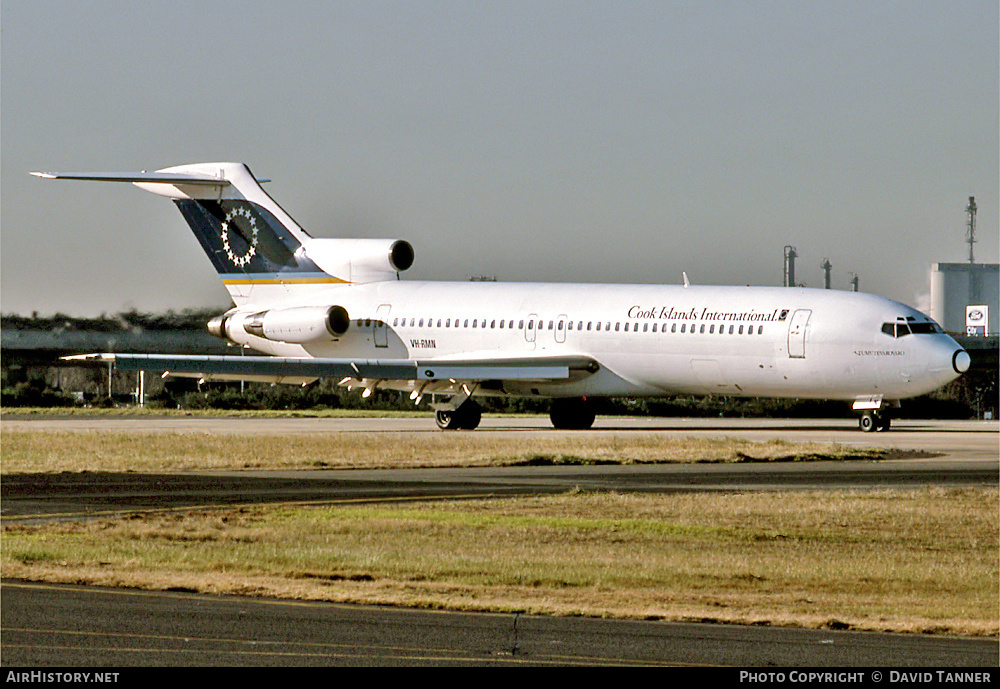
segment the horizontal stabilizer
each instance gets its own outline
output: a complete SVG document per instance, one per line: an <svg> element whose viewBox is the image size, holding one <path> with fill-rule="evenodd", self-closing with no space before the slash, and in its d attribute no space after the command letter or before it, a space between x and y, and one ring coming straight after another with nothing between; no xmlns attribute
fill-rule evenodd
<svg viewBox="0 0 1000 689"><path fill-rule="evenodd" d="M228 186L230 181L206 174L188 173L144 172L115 173L85 172L30 172L34 176L47 179L60 179L115 182L165 184L175 185L182 184L187 185Z"/></svg>

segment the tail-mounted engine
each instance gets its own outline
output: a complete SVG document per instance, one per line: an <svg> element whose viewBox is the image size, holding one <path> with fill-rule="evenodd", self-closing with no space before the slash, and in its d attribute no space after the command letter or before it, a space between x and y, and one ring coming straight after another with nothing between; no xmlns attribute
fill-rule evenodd
<svg viewBox="0 0 1000 689"><path fill-rule="evenodd" d="M414 262L414 249L406 240L390 239L362 239L310 238L304 246L306 254L319 267L325 272L347 282L358 283L397 280L399 272L409 269Z"/></svg>
<svg viewBox="0 0 1000 689"><path fill-rule="evenodd" d="M267 310L244 316L228 314L214 318L207 324L209 332L218 337L234 340L228 328L240 327L240 320L244 331L251 335L273 341L302 344L324 340L337 339L346 333L350 325L350 318L346 309L340 306L309 306Z"/></svg>

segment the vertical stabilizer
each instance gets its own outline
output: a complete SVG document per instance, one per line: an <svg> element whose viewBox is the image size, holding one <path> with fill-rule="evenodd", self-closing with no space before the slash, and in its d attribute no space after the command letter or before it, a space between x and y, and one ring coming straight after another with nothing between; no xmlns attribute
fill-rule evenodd
<svg viewBox="0 0 1000 689"><path fill-rule="evenodd" d="M321 270L306 254L303 247L311 238L265 191L246 165L238 163L210 163L174 167L156 171L161 174L191 175L215 178L226 183L215 186L204 184L192 185L137 181L136 186L173 200L202 246L237 306L252 303L265 305L287 297L289 285L328 285L346 281Z"/></svg>
<svg viewBox="0 0 1000 689"><path fill-rule="evenodd" d="M149 173L31 173L44 178L129 182L147 191L173 200L202 246L237 306L250 304L264 306L289 298L294 287L296 297L309 290L349 282L369 282L398 279L398 272L412 265L413 251L409 244L401 240L314 239L307 234L264 190L246 165L241 163L201 163L167 168Z"/></svg>

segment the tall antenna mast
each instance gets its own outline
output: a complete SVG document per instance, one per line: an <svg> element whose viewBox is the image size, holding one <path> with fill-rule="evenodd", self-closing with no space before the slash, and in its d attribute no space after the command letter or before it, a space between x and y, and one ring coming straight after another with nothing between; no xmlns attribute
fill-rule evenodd
<svg viewBox="0 0 1000 689"><path fill-rule="evenodd" d="M969 264L974 264L974 259L973 246L976 241L975 236L976 215L977 209L974 197L969 196L969 204L966 208L966 212L968 217L966 235L966 240L969 245Z"/></svg>
<svg viewBox="0 0 1000 689"><path fill-rule="evenodd" d="M825 289L831 289L831 275L832 265L828 258L824 258L823 262L820 265L824 272L824 285Z"/></svg>
<svg viewBox="0 0 1000 689"><path fill-rule="evenodd" d="M784 246L784 287L795 287L795 261L797 254L795 247L788 245Z"/></svg>

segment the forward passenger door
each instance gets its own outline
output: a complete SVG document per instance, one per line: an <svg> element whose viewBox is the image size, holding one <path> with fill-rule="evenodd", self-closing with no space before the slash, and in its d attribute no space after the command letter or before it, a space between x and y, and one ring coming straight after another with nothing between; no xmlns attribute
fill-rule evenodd
<svg viewBox="0 0 1000 689"><path fill-rule="evenodd" d="M788 350L790 358L805 358L805 341L808 321L811 315L811 310L805 309L795 310L789 325L788 340Z"/></svg>

